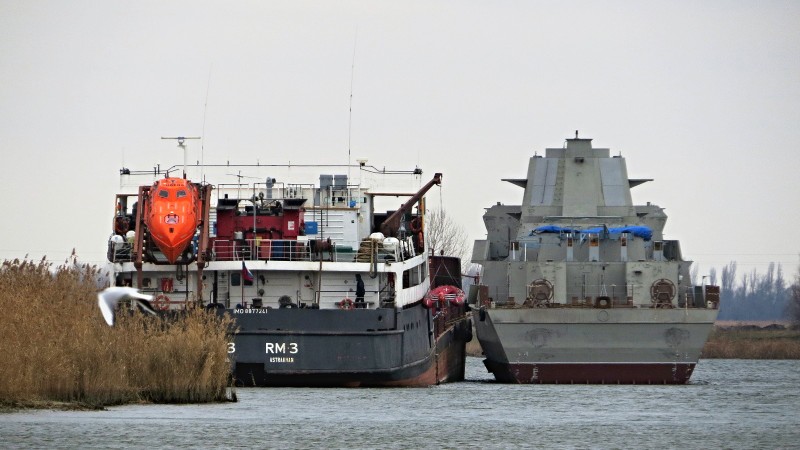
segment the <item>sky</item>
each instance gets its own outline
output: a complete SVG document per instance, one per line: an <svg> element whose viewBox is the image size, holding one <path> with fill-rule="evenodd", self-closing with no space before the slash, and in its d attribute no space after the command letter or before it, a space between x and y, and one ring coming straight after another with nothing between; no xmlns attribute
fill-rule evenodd
<svg viewBox="0 0 800 450"><path fill-rule="evenodd" d="M43 257L60 264L74 247L81 261L103 264L121 166L140 169L181 163L182 154L160 136L201 136L205 163L346 163L349 155L392 169L422 168L425 173L443 172L443 185L427 206L441 208L475 240L486 237L481 214L494 203L521 204L523 190L500 179L525 177L529 156L559 146L577 130L595 144L627 159L629 177L655 179L632 190L635 204L656 203L669 214L665 238L680 240L684 256L696 261L702 274L736 260L739 272L765 271L770 262L782 264L786 278L794 278L800 258L800 147L800 2L792 1L430 1L77 1L0 0L0 218L0 258Z"/></svg>

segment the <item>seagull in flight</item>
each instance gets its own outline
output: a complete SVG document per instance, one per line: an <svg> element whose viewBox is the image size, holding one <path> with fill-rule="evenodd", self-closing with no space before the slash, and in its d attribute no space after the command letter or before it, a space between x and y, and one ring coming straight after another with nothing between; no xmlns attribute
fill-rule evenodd
<svg viewBox="0 0 800 450"><path fill-rule="evenodd" d="M153 297L150 295L143 294L134 288L130 287L110 287L98 293L98 304L105 320L109 326L114 326L115 316L115 310L118 303L122 300L129 299L135 304L144 312L154 315L158 314L150 303Z"/></svg>

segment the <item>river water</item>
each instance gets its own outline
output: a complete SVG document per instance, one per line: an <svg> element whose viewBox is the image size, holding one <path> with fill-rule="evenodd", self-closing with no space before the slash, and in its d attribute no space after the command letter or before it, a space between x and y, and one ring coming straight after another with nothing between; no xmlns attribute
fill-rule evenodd
<svg viewBox="0 0 800 450"><path fill-rule="evenodd" d="M203 405L143 405L112 407L104 411L25 411L0 415L0 448L146 448L150 447L199 448L537 448L800 448L800 361L701 360L689 384L676 386L562 385L502 385L494 382L479 358L467 358L467 381L426 388L238 388L238 403Z"/></svg>

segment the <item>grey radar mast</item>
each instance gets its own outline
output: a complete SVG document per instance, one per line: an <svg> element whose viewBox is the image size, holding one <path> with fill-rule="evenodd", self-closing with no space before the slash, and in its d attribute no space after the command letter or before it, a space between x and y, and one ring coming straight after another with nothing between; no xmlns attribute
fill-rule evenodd
<svg viewBox="0 0 800 450"><path fill-rule="evenodd" d="M161 140L178 140L178 147L182 149L184 158L183 169L183 178L186 179L187 175L187 160L188 158L187 154L187 150L185 140L197 140L202 139L199 137L163 137L162 135Z"/></svg>

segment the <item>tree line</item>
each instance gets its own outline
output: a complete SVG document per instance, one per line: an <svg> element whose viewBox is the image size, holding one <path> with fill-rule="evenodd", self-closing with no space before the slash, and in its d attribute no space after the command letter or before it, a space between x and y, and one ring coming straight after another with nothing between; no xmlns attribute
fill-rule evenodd
<svg viewBox="0 0 800 450"><path fill-rule="evenodd" d="M788 320L800 323L800 268L793 280L787 280L780 264L770 263L765 272L760 274L756 269L744 273L738 274L737 262L733 261L721 268L718 274L715 268L709 270L709 284L720 286L720 309L718 320L743 321L749 321ZM693 271L692 278L696 278L696 271Z"/></svg>

